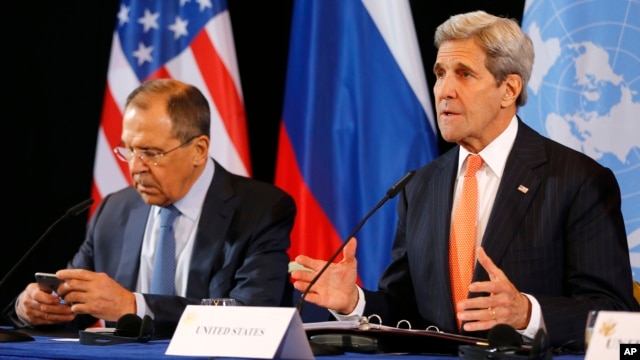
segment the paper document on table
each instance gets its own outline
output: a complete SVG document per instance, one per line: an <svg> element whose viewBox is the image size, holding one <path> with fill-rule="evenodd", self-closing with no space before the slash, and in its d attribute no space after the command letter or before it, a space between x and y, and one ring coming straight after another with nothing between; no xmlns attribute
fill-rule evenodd
<svg viewBox="0 0 640 360"><path fill-rule="evenodd" d="M318 322L304 323L303 325L305 330L331 329L356 329L360 326L360 321L354 320L349 320L347 321L330 321Z"/></svg>
<svg viewBox="0 0 640 360"><path fill-rule="evenodd" d="M404 329L395 327L377 324L364 323L360 321L356 320L343 320L339 321L329 321L319 322L303 323L305 331L312 331L326 329L343 329L362 330L364 331L373 329L384 330L396 330L419 331L425 331L423 330L413 330L409 328Z"/></svg>
<svg viewBox="0 0 640 360"><path fill-rule="evenodd" d="M325 329L346 329L369 330L373 329L380 330L395 330L393 331L401 330L412 331L410 323L405 320L399 321L396 327L389 326L381 324L381 318L377 315L372 315L368 317L363 316L358 320L355 319L351 320L341 320L304 323L304 329L310 331ZM423 330L412 330L415 331L439 331L438 327L433 326Z"/></svg>

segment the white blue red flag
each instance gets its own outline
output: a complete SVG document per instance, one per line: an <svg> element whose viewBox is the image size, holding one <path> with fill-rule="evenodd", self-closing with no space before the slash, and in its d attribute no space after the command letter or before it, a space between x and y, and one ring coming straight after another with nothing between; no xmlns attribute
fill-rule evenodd
<svg viewBox="0 0 640 360"><path fill-rule="evenodd" d="M151 78L173 78L197 86L207 98L211 107L211 155L231 172L247 176L251 175L246 119L230 19L226 0L188 1L163 1L123 0L120 5L113 37L101 123L98 136L94 171L92 196L96 201L93 207L107 194L130 184L127 165L115 159L112 149L120 143L122 114L127 95L142 82Z"/></svg>
<svg viewBox="0 0 640 360"><path fill-rule="evenodd" d="M592 0L586 1L526 0L522 28L532 39L536 55L532 77L528 87L529 101L518 111L523 120L543 134L553 139L588 155L614 172L620 185L622 197L622 209L627 235L634 280L640 280L640 116L640 2L636 0Z"/></svg>
<svg viewBox="0 0 640 360"><path fill-rule="evenodd" d="M438 154L433 113L409 3L404 0L295 0L294 5L282 124L279 141L275 183L293 196L298 204L298 213L292 236L291 258L303 254L322 259L328 259L369 211L382 199L389 187L409 171L430 162ZM397 220L397 197L381 208L356 235L358 239L357 257L361 285L375 289L380 274L391 258L390 251Z"/></svg>

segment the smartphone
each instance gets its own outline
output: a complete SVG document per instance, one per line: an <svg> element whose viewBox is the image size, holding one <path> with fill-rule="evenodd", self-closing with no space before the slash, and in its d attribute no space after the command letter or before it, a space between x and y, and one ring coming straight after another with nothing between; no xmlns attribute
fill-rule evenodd
<svg viewBox="0 0 640 360"><path fill-rule="evenodd" d="M61 284L62 280L58 279L55 274L52 273L36 272L35 275L36 282L38 283L40 290L51 293L56 292L59 285Z"/></svg>

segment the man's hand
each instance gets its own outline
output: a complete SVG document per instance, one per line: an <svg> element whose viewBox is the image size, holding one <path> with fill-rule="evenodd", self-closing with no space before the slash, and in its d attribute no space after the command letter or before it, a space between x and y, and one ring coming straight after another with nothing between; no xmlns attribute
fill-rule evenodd
<svg viewBox="0 0 640 360"><path fill-rule="evenodd" d="M486 254L481 246L476 251L479 264L487 271L490 281L472 283L469 287L469 292L487 292L490 296L472 298L460 301L457 305L457 315L460 320L469 322L464 324L464 330L469 331L488 330L498 323L510 325L516 329L525 329L530 321L531 311L531 305L528 298L517 290L505 275Z"/></svg>
<svg viewBox="0 0 640 360"><path fill-rule="evenodd" d="M355 308L358 302L358 293L356 285L357 275L357 261L355 257L357 243L354 237L343 249L343 259L339 262L330 265L324 273L320 277L307 294L305 300L322 307L336 311L340 313L347 314L351 313ZM303 255L298 255L295 260L299 264L314 271L297 270L292 272L291 275L294 281L293 286L299 291L304 292L318 272L325 266L326 261L314 259Z"/></svg>
<svg viewBox="0 0 640 360"><path fill-rule="evenodd" d="M136 304L134 294L124 288L114 280L104 273L96 273L91 271L79 269L67 269L56 272L57 277L65 281L58 289L58 294L63 297L66 303L71 305L71 310L77 314L89 314L97 318L109 321L117 321L121 316L131 313L136 313Z"/></svg>
<svg viewBox="0 0 640 360"><path fill-rule="evenodd" d="M76 317L69 305L60 303L60 297L41 290L37 283L30 283L19 296L16 305L16 311L18 316L32 325L44 325L62 323L71 321Z"/></svg>

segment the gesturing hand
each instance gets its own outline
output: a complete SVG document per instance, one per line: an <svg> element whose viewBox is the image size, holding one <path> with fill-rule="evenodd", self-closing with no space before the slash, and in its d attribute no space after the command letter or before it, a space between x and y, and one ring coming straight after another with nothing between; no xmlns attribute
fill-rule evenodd
<svg viewBox="0 0 640 360"><path fill-rule="evenodd" d="M355 257L357 243L354 237L343 249L343 259L336 263L331 264L312 287L305 297L306 300L322 307L334 310L338 312L347 314L353 311L357 304L358 300L358 292L356 287L357 273L357 261ZM298 255L295 260L299 264L312 270L312 272L301 270L292 271L291 275L294 281L293 286L299 291L304 292L318 272L325 266L326 261L311 258L303 255Z"/></svg>
<svg viewBox="0 0 640 360"><path fill-rule="evenodd" d="M490 281L472 282L469 287L469 292L482 292L489 293L489 296L479 297L462 300L457 305L457 315L460 320L469 322L464 324L464 330L469 331L488 330L498 323L511 325L516 329L524 329L528 325L530 318L531 305L528 298L513 285L501 269L497 267L480 246L476 251L479 264L487 271Z"/></svg>

